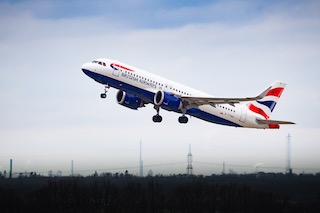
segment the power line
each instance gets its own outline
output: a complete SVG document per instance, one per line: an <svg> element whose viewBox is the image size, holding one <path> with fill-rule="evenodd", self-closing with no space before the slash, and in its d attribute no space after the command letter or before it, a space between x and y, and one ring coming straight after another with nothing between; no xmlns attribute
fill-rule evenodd
<svg viewBox="0 0 320 213"><path fill-rule="evenodd" d="M248 168L255 168L251 165L237 164L229 164L225 163L225 166L231 167ZM209 162L192 161L194 162L192 163L199 164L209 165L216 166L221 166L221 164ZM265 168L266 169L277 169L282 170L286 169L284 167L270 166L260 166L261 169ZM304 168L294 167L295 170L308 170L319 171L320 173L320 168Z"/></svg>
<svg viewBox="0 0 320 213"><path fill-rule="evenodd" d="M105 172L118 170L119 171L123 171L131 169L138 169L141 167L137 166L130 166L128 167L124 167L104 168L97 169L79 170L76 172L79 174L83 173L96 172L94 171L101 172ZM185 161L183 162L164 163L158 164L154 164L144 165L145 168L156 167L170 166L181 165L185 165ZM229 164L225 163L225 167L245 168L249 168L254 169L253 165L235 164ZM193 161L193 164L200 164L204 165L217 166L221 167L223 165L220 163L205 162L197 161ZM307 171L311 171L315 173L320 172L320 168L305 168L295 167L294 170ZM284 171L285 167L269 166L260 166L260 170L263 169L268 169ZM47 171L40 171L35 173L39 174L46 174L49 172ZM60 172L64 173L70 173L70 170L66 170ZM19 172L14 172L14 174L19 174Z"/></svg>

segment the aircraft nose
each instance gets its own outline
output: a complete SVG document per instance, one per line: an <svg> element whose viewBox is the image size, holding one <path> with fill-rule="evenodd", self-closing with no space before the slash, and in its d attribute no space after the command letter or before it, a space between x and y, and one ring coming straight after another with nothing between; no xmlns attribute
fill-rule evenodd
<svg viewBox="0 0 320 213"><path fill-rule="evenodd" d="M90 63L86 63L82 65L81 68L83 72L87 70L90 70Z"/></svg>

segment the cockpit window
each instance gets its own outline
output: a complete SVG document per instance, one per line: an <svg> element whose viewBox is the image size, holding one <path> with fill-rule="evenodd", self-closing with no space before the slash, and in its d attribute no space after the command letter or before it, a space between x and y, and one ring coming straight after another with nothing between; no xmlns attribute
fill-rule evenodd
<svg viewBox="0 0 320 213"><path fill-rule="evenodd" d="M97 63L101 65L106 66L106 63L105 62L97 61L92 61L92 63Z"/></svg>

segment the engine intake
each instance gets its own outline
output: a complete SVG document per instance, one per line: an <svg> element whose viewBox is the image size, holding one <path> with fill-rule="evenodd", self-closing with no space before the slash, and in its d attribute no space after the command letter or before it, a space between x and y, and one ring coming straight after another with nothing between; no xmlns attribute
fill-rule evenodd
<svg viewBox="0 0 320 213"><path fill-rule="evenodd" d="M172 94L163 91L159 91L155 94L154 99L154 104L170 111L176 111L181 109L182 108L182 104L181 99Z"/></svg>
<svg viewBox="0 0 320 213"><path fill-rule="evenodd" d="M122 105L123 106L127 107L131 109L137 110L139 108L143 106L144 102L138 97L132 94L128 93L127 93L124 91L118 91L117 96L116 95L118 104Z"/></svg>

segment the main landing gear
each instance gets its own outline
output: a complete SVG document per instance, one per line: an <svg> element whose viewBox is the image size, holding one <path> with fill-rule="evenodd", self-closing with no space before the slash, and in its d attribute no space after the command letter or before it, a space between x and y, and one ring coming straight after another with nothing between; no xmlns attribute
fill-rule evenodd
<svg viewBox="0 0 320 213"><path fill-rule="evenodd" d="M157 113L158 114L154 115L152 119L153 119L153 122L158 123L160 123L162 120L162 116L159 115L159 113L160 107L155 105L154 108L155 110L156 108Z"/></svg>
<svg viewBox="0 0 320 213"><path fill-rule="evenodd" d="M152 119L153 119L153 122L158 123L162 122L162 116L159 115L159 113L160 107L155 105L154 108L156 109L157 113L158 114L154 115ZM185 116L185 111L182 116L178 117L180 118L178 119L179 123L184 124L188 123L188 117Z"/></svg>
<svg viewBox="0 0 320 213"><path fill-rule="evenodd" d="M178 123L185 124L188 122L188 118L184 115L182 116L180 116L178 120L180 122Z"/></svg>
<svg viewBox="0 0 320 213"><path fill-rule="evenodd" d="M184 124L188 123L188 119L185 115L187 110L186 109L184 106L182 109L182 113L183 115L179 117L178 121L180 122L178 123Z"/></svg>
<svg viewBox="0 0 320 213"><path fill-rule="evenodd" d="M158 115L154 115L153 118L153 122L158 123L160 123L162 120L162 116L161 116L157 114Z"/></svg>
<svg viewBox="0 0 320 213"><path fill-rule="evenodd" d="M101 93L100 96L100 97L104 99L105 98L107 97L107 93L110 87L111 86L105 85L104 92L105 93Z"/></svg>

